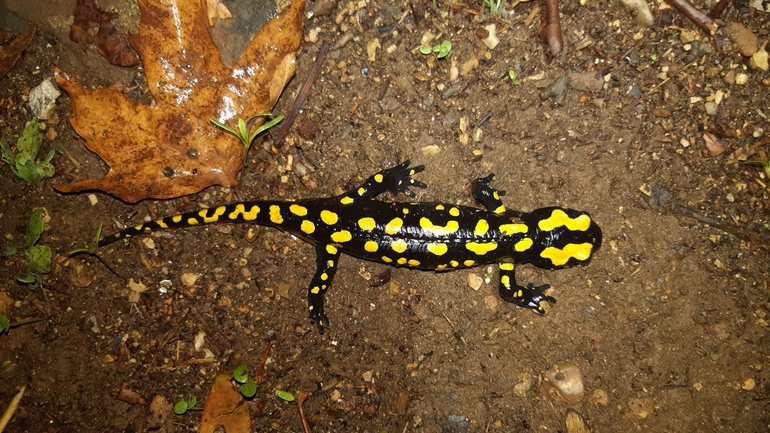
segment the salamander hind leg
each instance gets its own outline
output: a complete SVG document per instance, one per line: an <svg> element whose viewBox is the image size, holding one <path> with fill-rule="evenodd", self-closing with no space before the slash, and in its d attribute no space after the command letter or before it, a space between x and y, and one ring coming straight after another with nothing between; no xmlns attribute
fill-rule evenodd
<svg viewBox="0 0 770 433"><path fill-rule="evenodd" d="M545 312L543 308L540 304L543 300L551 303L556 303L556 299L543 293L551 286L547 284L538 286L534 286L530 282L526 287L519 285L515 282L515 271L513 263L499 263L500 277L499 293L502 299L522 307L536 310L542 316Z"/></svg>
<svg viewBox="0 0 770 433"><path fill-rule="evenodd" d="M333 245L316 244L316 258L317 264L315 274L308 287L308 303L310 323L318 326L320 335L324 333L324 327L329 325L329 321L324 312L324 295L331 286L334 277L336 273L337 264L340 254L339 249Z"/></svg>
<svg viewBox="0 0 770 433"><path fill-rule="evenodd" d="M414 193L409 187L426 188L427 184L411 178L412 176L423 171L424 165L409 167L410 161L406 161L396 166L377 173L369 177L361 186L346 193L340 197L341 204L350 204L358 200L368 200L388 191L395 195L400 192L410 197L415 197Z"/></svg>
<svg viewBox="0 0 770 433"><path fill-rule="evenodd" d="M500 198L500 196L504 195L505 191L495 189L491 187L491 181L495 174L491 174L485 177L475 179L472 183L471 190L473 197L478 201L489 211L498 214L506 213L505 207Z"/></svg>

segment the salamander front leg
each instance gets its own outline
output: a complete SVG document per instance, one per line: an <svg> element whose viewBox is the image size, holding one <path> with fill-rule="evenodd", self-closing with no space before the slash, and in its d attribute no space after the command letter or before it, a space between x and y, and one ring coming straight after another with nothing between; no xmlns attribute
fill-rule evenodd
<svg viewBox="0 0 770 433"><path fill-rule="evenodd" d="M316 244L316 257L317 265L315 274L308 288L308 299L309 317L311 324L317 324L320 334L324 334L324 326L327 326L329 322L327 317L324 312L324 296L328 288L330 288L337 269L337 264L340 254L338 248L330 244L326 245L320 244Z"/></svg>
<svg viewBox="0 0 770 433"><path fill-rule="evenodd" d="M515 279L514 263L499 263L500 277L500 281L499 292L502 299L522 307L536 310L542 316L545 312L539 302L545 301L552 303L556 303L556 299L543 293L551 286L547 284L535 287L531 282L526 287L516 284Z"/></svg>
<svg viewBox="0 0 770 433"><path fill-rule="evenodd" d="M500 196L504 195L505 191L495 189L491 187L491 181L495 174L491 174L482 178L478 178L473 181L471 187L472 196L484 206L489 211L498 214L506 213L505 207L500 198Z"/></svg>

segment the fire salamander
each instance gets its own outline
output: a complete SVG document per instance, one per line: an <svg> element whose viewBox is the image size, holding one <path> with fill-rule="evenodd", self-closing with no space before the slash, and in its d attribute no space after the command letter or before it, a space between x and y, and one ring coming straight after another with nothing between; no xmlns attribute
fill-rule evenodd
<svg viewBox="0 0 770 433"><path fill-rule="evenodd" d="M278 228L314 244L316 248L316 270L308 289L308 304L310 321L316 323L321 334L329 321L324 312L324 295L330 288L337 269L338 260L342 252L367 260L392 265L424 270L445 271L494 263L499 263L499 294L506 301L544 313L540 301L555 302L554 298L543 293L550 285L535 286L530 282L526 287L515 283L515 265L526 263L548 269L558 269L588 263L601 244L603 233L588 213L560 207L545 207L526 213L506 209L499 197L505 193L490 187L492 175L474 180L471 188L473 197L483 205L485 209L442 203L411 202L407 203L377 201L375 197L388 191L414 197L410 187L427 188L426 184L411 177L425 169L423 165L409 168L409 160L399 165L374 174L359 187L332 198L298 200L294 202L265 200L231 204L160 219L118 232L100 240L99 246L153 230L222 222L245 222Z"/></svg>

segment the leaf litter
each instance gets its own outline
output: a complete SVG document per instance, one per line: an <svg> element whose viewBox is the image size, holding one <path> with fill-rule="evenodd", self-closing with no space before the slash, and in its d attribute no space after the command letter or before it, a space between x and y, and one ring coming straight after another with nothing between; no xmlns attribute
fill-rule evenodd
<svg viewBox="0 0 770 433"><path fill-rule="evenodd" d="M100 189L129 203L148 198L173 198L197 192L211 185L233 186L237 184L236 175L243 165L245 150L239 141L210 123L211 116L226 124L253 114L270 111L296 69L296 55L303 29L304 0L296 0L277 17L267 22L252 40L239 60L230 67L225 67L207 29L208 17L205 2L171 2L167 0L139 0L141 15L138 34L127 37L142 59L149 89L155 104L148 106L128 99L116 90L105 88L88 89L78 84L75 78L57 68L54 73L58 85L70 95L75 115L69 120L89 149L98 154L109 166L109 172L103 178L82 180L71 184L55 184L55 189L66 193Z"/></svg>

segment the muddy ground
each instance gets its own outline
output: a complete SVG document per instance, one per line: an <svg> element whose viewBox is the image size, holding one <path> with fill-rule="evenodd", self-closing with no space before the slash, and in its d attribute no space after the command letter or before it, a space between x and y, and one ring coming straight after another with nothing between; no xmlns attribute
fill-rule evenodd
<svg viewBox="0 0 770 433"><path fill-rule="evenodd" d="M562 4L565 51L553 59L539 34L542 3L518 3L512 15L476 14L481 4L450 5L420 1L359 3L337 22L345 2L308 18L295 76L274 111L287 113L323 41L334 45L289 136L287 147L272 153L269 133L254 144L237 188L213 187L191 197L129 205L101 193L62 195L51 189L52 179L29 185L0 165L0 227L2 248L21 243L30 213L42 206L50 218L40 242L54 250L53 270L37 284L18 284L13 277L25 271L16 260L3 258L0 293L4 311L12 320L40 316L44 321L15 328L0 338L0 396L4 409L22 384L28 387L7 432L196 432L199 414L173 415L164 404L194 395L204 402L215 374L245 362L254 372L268 343L273 343L265 378L250 406L254 431L302 431L296 405L275 398L275 390L309 390L305 411L313 432L481 432L567 431L566 418L579 417L591 431L710 432L767 431L770 425L768 202L767 178L760 168L736 163L769 150L770 74L750 67L721 31L711 38L672 10L655 6L656 24L642 30L618 3L591 1ZM494 283L471 289L468 277L483 277L485 267L440 274L395 268L343 256L326 308L332 324L323 336L306 320L305 291L315 265L314 247L277 230L221 225L166 231L101 250L106 266L91 256L66 257L67 250L87 244L101 220L107 233L153 218L244 199L325 197L353 187L374 172L407 159L427 167L418 177L429 185L416 199L472 205L467 182L493 172L508 207L526 211L553 204L589 211L604 231L604 244L589 266L556 271L519 267L519 280L551 285L556 302L543 317L500 301ZM74 1L4 1L5 30L20 31L30 21L40 28L16 66L0 82L0 138L12 144L31 115L25 98L58 65L89 86L109 86L119 81L134 99L149 98L141 69L111 67L92 48L84 52L67 38ZM56 149L57 183L102 176L107 166L85 147L66 120L73 114L67 94L61 95L43 150ZM553 398L543 381L548 369L576 365L584 381L585 397L572 405ZM768 39L770 15L735 1L721 19L744 24L762 41ZM601 89L581 90L571 87L546 100L540 94L560 77L573 73L598 73ZM437 61L416 51L426 31L453 42L449 57ZM135 30L138 10L130 0L103 2L121 15L119 29ZM313 170L305 183L286 167L288 154ZM495 24L500 44L489 50L480 38L487 24ZM129 278L147 286L137 302L130 302ZM725 148L719 155L705 145L704 131ZM376 38L380 45L372 60L366 49ZM119 395L122 387L133 391L140 402ZM506 79L509 69L517 74L518 84ZM206 333L198 352L193 340ZM452 64L462 72L453 82Z"/></svg>

